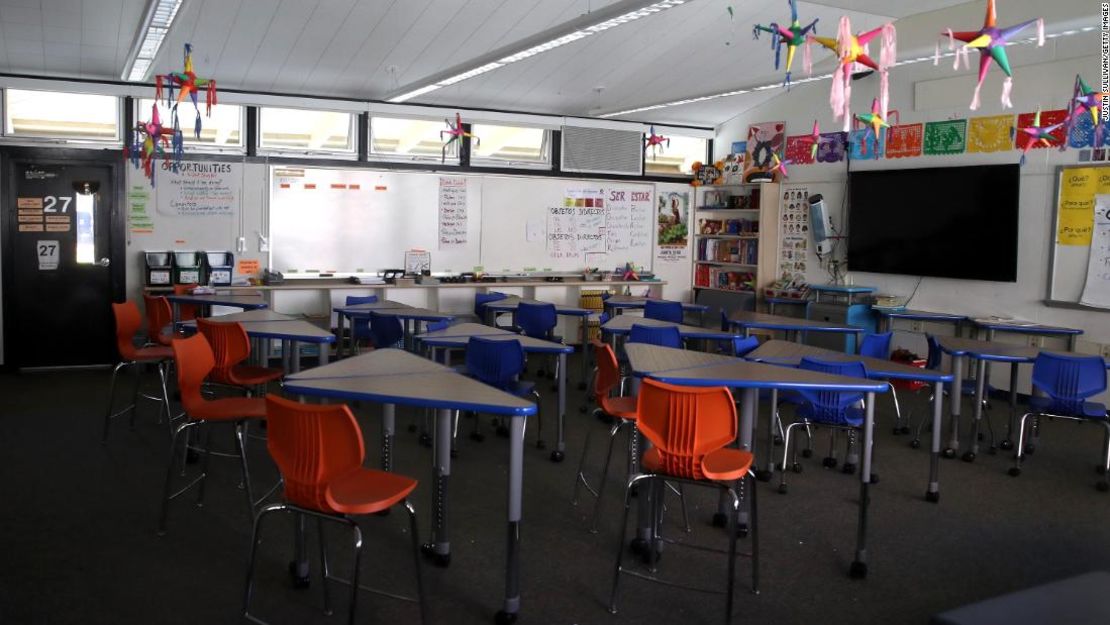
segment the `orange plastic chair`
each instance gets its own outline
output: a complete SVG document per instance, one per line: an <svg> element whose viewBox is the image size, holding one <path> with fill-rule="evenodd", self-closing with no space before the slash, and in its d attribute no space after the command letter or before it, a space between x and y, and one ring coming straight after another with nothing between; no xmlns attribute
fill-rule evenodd
<svg viewBox="0 0 1110 625"><path fill-rule="evenodd" d="M215 357L215 367L209 377L212 382L245 388L249 397L252 393L250 387L264 385L272 381L279 380L283 377L283 369L244 364L252 353L249 337L240 323L217 323L204 318L196 319L198 330L206 337Z"/></svg>
<svg viewBox="0 0 1110 625"><path fill-rule="evenodd" d="M208 472L208 461L213 454L210 450L210 428L206 428L204 450L200 475L178 490L170 493L177 454L175 450L179 435L190 428L215 424L228 424L233 426L237 456L240 460L244 489L252 519L256 503L254 498L244 448L245 431L244 424L249 419L264 419L266 415L265 401L260 398L227 398L208 400L202 394L202 384L215 367L215 359L211 348L203 335L198 334L188 338L173 340L172 345L182 406L185 412L185 421L174 428L171 444L159 524L159 535L165 534L169 502L199 483L198 505L203 504L205 479Z"/></svg>
<svg viewBox="0 0 1110 625"><path fill-rule="evenodd" d="M144 304L146 312L148 344L155 345L170 346L172 339L177 334L172 326L172 308L165 296L154 296L143 294Z"/></svg>
<svg viewBox="0 0 1110 625"><path fill-rule="evenodd" d="M178 321L187 321L195 319L199 316L199 306L195 304L178 304L179 316ZM188 295L192 290L198 286L197 284L185 284L183 285L173 285L173 293L176 295Z"/></svg>
<svg viewBox="0 0 1110 625"><path fill-rule="evenodd" d="M104 420L102 443L107 441L110 424L112 419L131 410L131 426L134 426L136 400L140 397L140 369L138 365L150 363L156 364L161 384L162 396L158 397L142 394L142 397L161 402L169 419L169 404L166 380L167 374L167 365L173 356L171 350L164 346L153 346L135 347L134 338L141 328L142 318L139 310L134 301L126 301L122 303L113 303L112 307L115 320L117 348L121 359L113 368L109 390L108 404ZM133 367L135 372L134 392L131 403L123 409L113 413L114 395L118 373L125 367Z"/></svg>
<svg viewBox="0 0 1110 625"><path fill-rule="evenodd" d="M268 449L284 480L284 502L264 507L255 518L243 608L243 617L253 622L265 623L249 613L256 556L261 539L262 520L271 512L285 511L316 517L321 551L321 567L325 614L331 614L328 581L344 581L330 576L322 521L340 522L352 530L354 537L354 567L349 584L351 592L348 622L355 623L362 538L360 527L351 517L383 512L400 503L408 510L416 571L417 595L415 599L383 593L394 598L414 601L419 604L422 622L427 624L421 569L420 545L415 510L407 498L417 486L417 480L401 475L362 467L365 451L361 429L347 405L310 405L287 400L271 394L265 398L268 421Z"/></svg>
<svg viewBox="0 0 1110 625"><path fill-rule="evenodd" d="M653 576L623 569L623 559L627 521L633 487L642 481L649 480L651 494L640 488L639 497L650 496L652 515L650 541L634 541L633 546L643 552L654 573L658 545L662 540L659 534L663 479L717 488L728 494L731 503L728 518L728 561L725 624L731 623L736 552L737 524L740 502L738 488L742 479L747 478L749 486L745 490L750 502L752 550L752 592L758 592L758 543L755 475L753 470L754 456L749 452L725 446L737 437L737 416L733 397L726 387L683 387L646 379L642 383L638 400L638 428L654 446L642 455L642 465L644 472L631 478L626 489L624 514L609 611L616 614L618 585L622 572L653 581L663 581ZM666 581L670 585L708 592L721 592L715 589L697 588Z"/></svg>

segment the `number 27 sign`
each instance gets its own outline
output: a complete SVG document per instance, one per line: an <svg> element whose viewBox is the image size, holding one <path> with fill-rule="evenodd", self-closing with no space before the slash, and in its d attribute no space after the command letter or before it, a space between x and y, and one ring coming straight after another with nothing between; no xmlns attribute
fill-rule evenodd
<svg viewBox="0 0 1110 625"><path fill-rule="evenodd" d="M57 270L60 256L59 241L55 240L38 240L35 245L38 261L38 266L40 271L47 270Z"/></svg>

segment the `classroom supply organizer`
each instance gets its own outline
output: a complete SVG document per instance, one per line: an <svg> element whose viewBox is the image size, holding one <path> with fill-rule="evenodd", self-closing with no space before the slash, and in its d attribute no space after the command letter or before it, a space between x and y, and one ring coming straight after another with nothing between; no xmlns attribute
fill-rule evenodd
<svg viewBox="0 0 1110 625"><path fill-rule="evenodd" d="M771 182L757 183L694 186L694 207L696 226L694 236L693 284L695 291L711 291L757 293L776 278L775 267L779 243L776 235L779 216L779 184Z"/></svg>

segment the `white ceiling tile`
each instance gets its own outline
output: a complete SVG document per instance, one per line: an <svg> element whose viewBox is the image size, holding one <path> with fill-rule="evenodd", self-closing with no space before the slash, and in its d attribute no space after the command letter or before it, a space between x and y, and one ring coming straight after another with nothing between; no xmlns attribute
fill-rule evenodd
<svg viewBox="0 0 1110 625"><path fill-rule="evenodd" d="M42 12L38 6L29 7L0 5L0 21L7 23L16 23L28 25L41 25L42 21Z"/></svg>
<svg viewBox="0 0 1110 625"><path fill-rule="evenodd" d="M48 26L43 27L44 39L48 42L59 42L79 44L82 40L82 31L78 28L71 28Z"/></svg>
<svg viewBox="0 0 1110 625"><path fill-rule="evenodd" d="M68 10L64 11L58 10L44 10L42 17L43 25L47 27L56 27L80 29L82 26L82 15L80 10Z"/></svg>

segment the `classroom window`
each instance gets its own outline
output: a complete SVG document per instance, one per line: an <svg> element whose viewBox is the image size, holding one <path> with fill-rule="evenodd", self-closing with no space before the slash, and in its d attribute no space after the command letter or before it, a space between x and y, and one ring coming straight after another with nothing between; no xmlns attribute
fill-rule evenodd
<svg viewBox="0 0 1110 625"><path fill-rule="evenodd" d="M472 124L472 133L479 141L471 140L471 162L475 164L527 167L540 167L549 168L551 163L550 133L546 129L486 124Z"/></svg>
<svg viewBox="0 0 1110 625"><path fill-rule="evenodd" d="M331 111L261 107L259 113L260 148L267 150L309 152L315 153L324 152L354 155L356 151L354 136L355 116L351 113Z"/></svg>
<svg viewBox="0 0 1110 625"><path fill-rule="evenodd" d="M708 155L708 140L704 139L677 135L671 135L661 132L669 138L669 144L665 143L654 148L647 148L645 155L645 174L670 175L693 175L692 165L695 161L706 162Z"/></svg>
<svg viewBox="0 0 1110 625"><path fill-rule="evenodd" d="M390 160L423 161L439 161L444 158L452 164L458 164L458 141L451 142L444 151L445 140L449 137L439 134L448 130L448 126L442 121L379 117L375 117L370 119L370 157Z"/></svg>
<svg viewBox="0 0 1110 625"><path fill-rule="evenodd" d="M24 138L73 140L78 141L115 142L121 139L119 100L116 96L32 90L6 89L4 93L5 135Z"/></svg>
<svg viewBox="0 0 1110 625"><path fill-rule="evenodd" d="M194 128L196 115L196 110L190 101L179 105L179 122L186 147L202 151L242 151L244 147L244 106L229 104L220 104L212 107L211 116L207 114L203 100L200 105L202 127L200 137L196 136ZM149 99L140 99L136 102L135 123L151 121L153 100ZM161 123L168 128L172 128L172 110L160 100L158 108Z"/></svg>
<svg viewBox="0 0 1110 625"><path fill-rule="evenodd" d="M76 264L92 264L96 262L95 253L95 194L86 192L78 192L76 195L75 210L77 239L76 248Z"/></svg>

